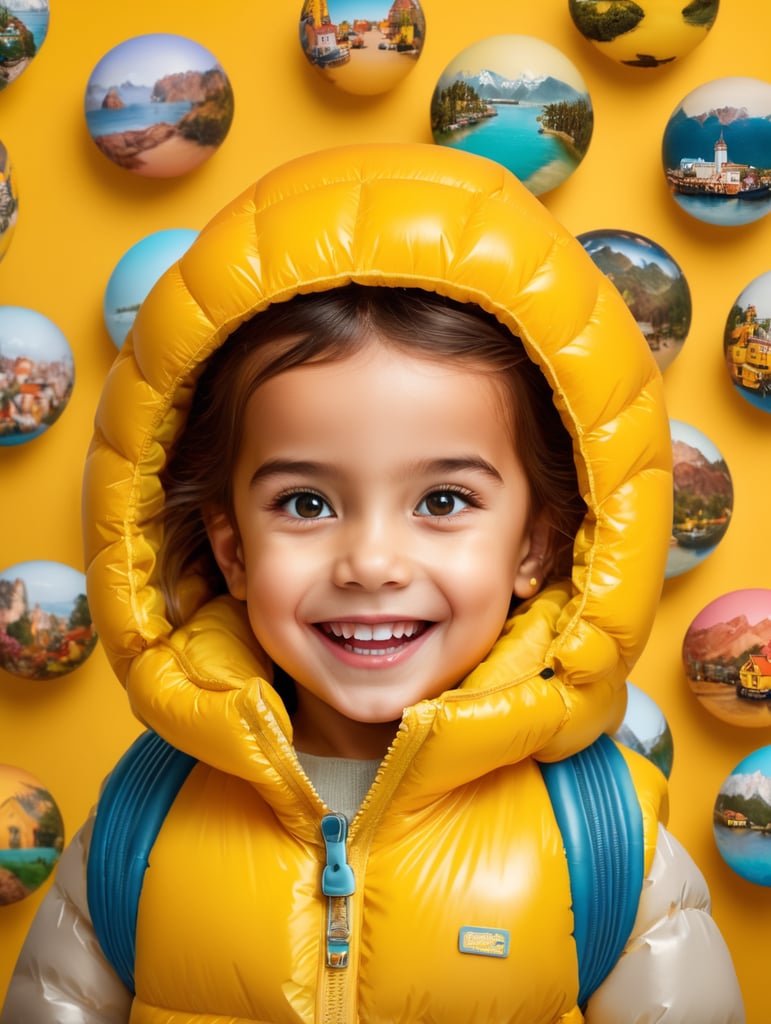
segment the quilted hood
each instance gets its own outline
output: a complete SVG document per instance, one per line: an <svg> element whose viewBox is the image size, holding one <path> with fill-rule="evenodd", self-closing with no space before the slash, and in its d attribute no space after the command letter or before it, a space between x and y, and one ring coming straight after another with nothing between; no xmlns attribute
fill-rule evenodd
<svg viewBox="0 0 771 1024"><path fill-rule="evenodd" d="M209 594L203 582L188 588L185 627L172 630L156 576L164 495L159 479L170 446L183 426L199 366L240 324L274 303L356 282L364 285L417 287L480 306L516 334L550 383L562 420L573 439L578 479L588 511L575 543L572 580L548 587L516 613L490 656L455 690L406 710L402 730L420 727L436 736L436 754L445 774L457 749L481 772L526 755L550 761L578 750L617 725L623 713L626 677L646 639L657 607L671 528L671 447L660 374L628 307L578 243L514 177L497 163L442 147L416 144L380 144L315 152L271 171L213 218L183 257L161 277L144 303L105 384L84 476L84 537L89 603L101 641L138 717L172 742L221 769L247 777L266 737L279 746L291 744L291 725L238 602Z"/></svg>

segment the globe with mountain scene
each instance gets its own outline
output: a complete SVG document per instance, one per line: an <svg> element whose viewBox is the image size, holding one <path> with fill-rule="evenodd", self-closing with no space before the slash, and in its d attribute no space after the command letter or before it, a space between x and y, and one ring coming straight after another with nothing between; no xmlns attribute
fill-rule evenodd
<svg viewBox="0 0 771 1024"><path fill-rule="evenodd" d="M585 232L577 237L598 268L613 282L632 313L648 345L659 368L663 372L679 355L690 329L692 309L690 291L682 270L670 255L658 244L645 236L626 231L610 229Z"/></svg>
<svg viewBox="0 0 771 1024"><path fill-rule="evenodd" d="M668 723L660 707L648 694L632 683L628 681L626 685L627 699L627 707L621 726L612 734L615 740L645 757L658 767L665 776L669 779L673 765L674 747L672 734Z"/></svg>
<svg viewBox="0 0 771 1024"><path fill-rule="evenodd" d="M675 203L688 215L711 225L729 227L749 224L771 213L771 83L745 75L712 80L695 88L678 103L667 121L662 138L662 165L669 191Z"/></svg>
<svg viewBox="0 0 771 1024"><path fill-rule="evenodd" d="M729 528L733 511L733 482L727 463L711 439L691 424L675 419L670 419L673 466L673 528L664 576L669 579L694 569L715 550Z"/></svg>
<svg viewBox="0 0 771 1024"><path fill-rule="evenodd" d="M114 164L142 177L173 178L190 172L210 158L224 141L230 128L234 112L234 100L230 81L214 56L202 45L184 37L168 33L154 33L128 39L109 50L95 66L88 80L84 100L86 124L96 146Z"/></svg>
<svg viewBox="0 0 771 1024"><path fill-rule="evenodd" d="M715 801L713 812L713 832L718 851L725 862L737 875L754 884L767 887L771 886L771 816L771 746L765 746L752 752L740 762L722 784Z"/></svg>
<svg viewBox="0 0 771 1024"><path fill-rule="evenodd" d="M539 39L520 35L497 35L479 41L459 53L442 71L432 95L430 107L431 130L435 143L494 159L517 176L537 196L563 183L579 166L589 148L593 127L593 108L586 84L572 62L554 46Z"/></svg>
<svg viewBox="0 0 771 1024"><path fill-rule="evenodd" d="M626 66L641 68L654 68L667 65L689 53L706 38L717 17L720 0L606 0L569 0L569 12L577 29L600 53Z"/></svg>
<svg viewBox="0 0 771 1024"><path fill-rule="evenodd" d="M690 688L700 705L718 719L731 725L750 728L768 728L771 724L771 590L764 588L750 588L726 593L707 604L692 621L685 634L682 647L683 666Z"/></svg>

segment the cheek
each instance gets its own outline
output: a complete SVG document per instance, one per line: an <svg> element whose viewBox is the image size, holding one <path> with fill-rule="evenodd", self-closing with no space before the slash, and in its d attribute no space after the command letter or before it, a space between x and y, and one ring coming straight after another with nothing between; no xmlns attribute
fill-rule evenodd
<svg viewBox="0 0 771 1024"><path fill-rule="evenodd" d="M466 551L454 553L453 557L446 561L444 571L448 578L452 577L454 588L460 601L467 604L476 604L487 599L494 600L497 595L507 602L511 596L518 570L524 556L524 546L518 533L516 537L505 531L491 527Z"/></svg>
<svg viewBox="0 0 771 1024"><path fill-rule="evenodd" d="M321 578L320 569L301 545L262 545L247 557L249 579L248 596L249 615L254 626L268 622L270 630L279 628L282 622L292 622L300 606Z"/></svg>

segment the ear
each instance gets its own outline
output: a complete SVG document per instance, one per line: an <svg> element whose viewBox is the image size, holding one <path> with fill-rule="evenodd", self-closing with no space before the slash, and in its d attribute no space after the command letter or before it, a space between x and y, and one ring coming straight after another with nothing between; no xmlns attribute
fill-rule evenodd
<svg viewBox="0 0 771 1024"><path fill-rule="evenodd" d="M212 551L218 566L224 577L231 595L238 600L246 600L246 573L240 539L237 531L224 511L204 512L204 524Z"/></svg>
<svg viewBox="0 0 771 1024"><path fill-rule="evenodd" d="M531 597L540 590L545 578L550 573L553 553L553 527L547 514L542 510L534 519L529 532L526 552L517 569L512 589L514 596L523 600Z"/></svg>

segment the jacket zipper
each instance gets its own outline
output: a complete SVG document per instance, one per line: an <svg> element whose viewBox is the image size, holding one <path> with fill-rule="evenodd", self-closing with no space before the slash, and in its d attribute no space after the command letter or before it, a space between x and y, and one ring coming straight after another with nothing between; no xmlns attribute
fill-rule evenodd
<svg viewBox="0 0 771 1024"><path fill-rule="evenodd" d="M348 822L344 815L330 812L321 819L321 830L326 849L326 862L322 875L322 892L327 898L326 939L326 966L336 970L345 969L349 963L351 930L350 921L350 897L355 891L355 879L353 871L347 860L346 844L348 831Z"/></svg>

